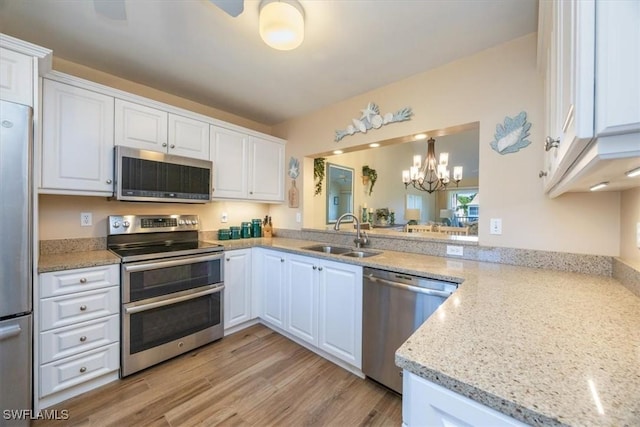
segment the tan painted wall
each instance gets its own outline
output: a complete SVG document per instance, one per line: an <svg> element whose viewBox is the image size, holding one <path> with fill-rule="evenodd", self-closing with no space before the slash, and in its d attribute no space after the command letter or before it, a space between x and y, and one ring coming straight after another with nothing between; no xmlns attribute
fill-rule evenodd
<svg viewBox="0 0 640 427"><path fill-rule="evenodd" d="M234 225L239 226L242 221L249 221L254 218L263 218L268 213L269 205L257 203L231 202L214 202L206 204L143 203L110 201L103 197L39 195L39 240L98 237L103 237L107 235L107 215L148 214L199 214L202 230L213 230ZM80 227L80 212L92 212L93 226L87 227ZM222 224L220 220L222 212L226 212L229 219L228 223ZM277 221L274 226L278 225Z"/></svg>
<svg viewBox="0 0 640 427"><path fill-rule="evenodd" d="M304 167L297 184L304 189L301 199L304 225L311 226L315 212L324 208L318 201L324 196L313 196L313 162L308 156L329 152L336 148L362 146L376 141L478 121L480 125L480 188L483 195L479 229L479 242L483 245L617 256L620 250L620 194L616 192L565 195L553 200L544 195L538 173L543 164L542 142L544 138L543 81L536 68L536 34L531 34L503 45L349 99L303 117L275 126L273 134L287 139L287 159L291 156L299 158ZM334 142L334 130L345 128L369 102L378 103L382 113L393 112L404 107L412 107L415 115L410 121L391 124L370 132L346 137L339 143ZM516 116L521 111L526 111L532 124L530 139L533 144L515 154L499 155L488 145L494 138L496 124L503 123L505 116ZM295 213L301 211L283 206L272 206L271 214L285 227L298 228L301 224L295 222ZM503 218L503 234L499 236L489 234L489 218ZM405 190L398 179L398 191Z"/></svg>
<svg viewBox="0 0 640 427"><path fill-rule="evenodd" d="M640 248L638 248L636 241L636 228L638 223L640 223L640 187L633 189L627 190L621 193L621 236L620 257L626 260L632 261L640 265Z"/></svg>
<svg viewBox="0 0 640 427"><path fill-rule="evenodd" d="M191 111L251 129L262 133L271 134L271 127L224 111L164 92L135 82L129 81L113 75L78 64L53 56L53 69L61 72L121 90Z"/></svg>

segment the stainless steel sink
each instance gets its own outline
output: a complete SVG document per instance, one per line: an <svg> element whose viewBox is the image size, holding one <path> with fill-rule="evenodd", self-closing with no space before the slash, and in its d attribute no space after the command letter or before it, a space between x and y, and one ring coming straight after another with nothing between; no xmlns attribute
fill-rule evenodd
<svg viewBox="0 0 640 427"><path fill-rule="evenodd" d="M319 252L334 254L344 254L352 251L354 249L350 248L340 247L328 245L315 245L311 246L301 248L304 249Z"/></svg>
<svg viewBox="0 0 640 427"><path fill-rule="evenodd" d="M340 254L343 256L362 258L363 258L375 256L380 254L381 252L368 251L364 251L356 250L357 251L352 251Z"/></svg>

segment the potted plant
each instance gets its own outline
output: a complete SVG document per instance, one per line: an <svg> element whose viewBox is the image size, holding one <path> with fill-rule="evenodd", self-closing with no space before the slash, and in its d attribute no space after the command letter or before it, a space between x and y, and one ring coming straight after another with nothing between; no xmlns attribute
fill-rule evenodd
<svg viewBox="0 0 640 427"><path fill-rule="evenodd" d="M325 172L325 158L315 158L314 161L314 169L315 191L315 195L321 194L322 190L322 182L324 178Z"/></svg>
<svg viewBox="0 0 640 427"><path fill-rule="evenodd" d="M377 174L376 170L371 168L367 165L366 165L362 167L363 184L366 186L368 184L370 185L368 193L368 195L371 195L373 187L377 179Z"/></svg>
<svg viewBox="0 0 640 427"><path fill-rule="evenodd" d="M470 196L464 196L458 195L456 196L458 204L457 209L461 209L464 217L468 216L468 207L469 203L471 203L475 197L477 193Z"/></svg>

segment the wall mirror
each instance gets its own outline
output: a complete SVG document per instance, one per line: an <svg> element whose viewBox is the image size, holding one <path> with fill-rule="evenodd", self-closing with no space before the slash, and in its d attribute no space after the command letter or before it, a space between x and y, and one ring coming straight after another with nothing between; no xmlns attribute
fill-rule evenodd
<svg viewBox="0 0 640 427"><path fill-rule="evenodd" d="M446 190L430 193L414 189L410 184L406 189L402 177L402 171L412 166L414 155L422 156L423 162L427 151L427 140L415 140L413 134L381 142L379 147L353 147L345 153L337 155L325 155L328 165L327 181L326 218L324 215L325 209L316 210L312 228L324 228L325 224L335 222L339 215L347 211L354 212L359 218L363 216L363 209L375 214L376 210L387 208L394 213L394 227L389 224L384 228L380 227L379 232L402 232L402 227L410 221L420 224L435 223L457 225L477 224L477 218L481 211L478 195L473 204L464 209L465 214L459 210L460 202L464 198L479 193L479 125L477 122L424 133L435 139L435 155L445 152L449 153L449 164L452 172L454 166L463 166L463 177L457 187L451 183ZM334 177L345 170L352 172L354 179L350 202L354 204L339 213L334 202L340 203L340 198L333 188L335 184ZM376 170L378 178L370 194L362 179L362 168L364 164ZM471 235L477 235L477 225L471 229ZM332 173L332 166L337 167L336 172Z"/></svg>
<svg viewBox="0 0 640 427"><path fill-rule="evenodd" d="M354 212L354 169L352 168L331 163L327 163L327 169L326 178L327 182L326 197L326 223L328 224L337 222L338 218L343 214L349 212ZM351 222L351 219L346 222Z"/></svg>

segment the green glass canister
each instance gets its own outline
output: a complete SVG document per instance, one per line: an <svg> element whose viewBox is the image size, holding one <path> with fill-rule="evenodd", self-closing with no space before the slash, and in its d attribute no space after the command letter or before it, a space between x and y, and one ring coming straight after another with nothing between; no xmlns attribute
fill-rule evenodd
<svg viewBox="0 0 640 427"><path fill-rule="evenodd" d="M242 222L241 225L241 237L244 238L250 238L251 236L251 223L249 222Z"/></svg>
<svg viewBox="0 0 640 427"><path fill-rule="evenodd" d="M262 220L260 219L252 219L252 236L255 237L262 237Z"/></svg>
<svg viewBox="0 0 640 427"><path fill-rule="evenodd" d="M230 227L231 235L231 239L240 239L241 237L241 227L239 226L232 226Z"/></svg>
<svg viewBox="0 0 640 427"><path fill-rule="evenodd" d="M218 240L229 240L231 237L231 230L229 229L219 229L218 232Z"/></svg>

